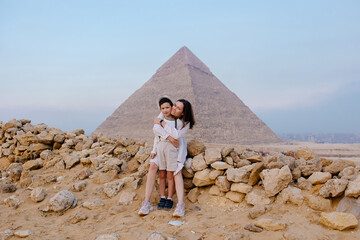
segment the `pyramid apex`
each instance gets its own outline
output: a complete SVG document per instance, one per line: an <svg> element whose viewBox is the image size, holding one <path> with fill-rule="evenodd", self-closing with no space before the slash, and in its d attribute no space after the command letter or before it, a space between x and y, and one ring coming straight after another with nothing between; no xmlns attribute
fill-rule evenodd
<svg viewBox="0 0 360 240"><path fill-rule="evenodd" d="M166 62L159 68L157 72L161 72L170 69L180 68L186 66L190 66L199 69L204 72L211 73L209 68L193 53L192 53L190 49L185 46L183 46Z"/></svg>

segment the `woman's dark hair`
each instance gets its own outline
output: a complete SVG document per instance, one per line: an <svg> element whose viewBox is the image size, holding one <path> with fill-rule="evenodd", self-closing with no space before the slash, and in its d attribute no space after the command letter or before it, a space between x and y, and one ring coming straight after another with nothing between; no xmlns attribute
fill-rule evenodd
<svg viewBox="0 0 360 240"><path fill-rule="evenodd" d="M172 108L173 104L172 102L169 98L165 97L161 97L163 98L160 98L159 103L159 107L161 107L161 105L165 103L169 103Z"/></svg>
<svg viewBox="0 0 360 240"><path fill-rule="evenodd" d="M177 101L183 103L184 106L183 111L183 116L182 120L186 123L190 123L190 130L195 124L195 120L192 108L191 103L184 99L180 99Z"/></svg>

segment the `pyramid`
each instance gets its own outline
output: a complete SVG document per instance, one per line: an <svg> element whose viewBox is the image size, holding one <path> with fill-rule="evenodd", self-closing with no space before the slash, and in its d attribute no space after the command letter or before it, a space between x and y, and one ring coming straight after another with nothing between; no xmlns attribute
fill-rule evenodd
<svg viewBox="0 0 360 240"><path fill-rule="evenodd" d="M154 136L152 131L153 119L159 114L159 108L157 102L160 97L166 95L170 96L174 102L178 99L182 98L186 99L192 103L196 123L193 129L188 132L186 138L187 140L196 139L206 143L229 144L249 144L272 143L281 141L271 129L260 119L232 92L218 79L211 73L210 69L191 52L188 48L184 46L177 52L164 64L156 72L141 88L137 90L124 102L93 132L96 134L100 133L110 137L122 136L145 140L151 142Z"/></svg>

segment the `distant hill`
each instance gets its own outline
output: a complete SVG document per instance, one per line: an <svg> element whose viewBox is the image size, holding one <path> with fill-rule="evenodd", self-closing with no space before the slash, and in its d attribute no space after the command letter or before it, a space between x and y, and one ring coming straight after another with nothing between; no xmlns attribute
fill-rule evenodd
<svg viewBox="0 0 360 240"><path fill-rule="evenodd" d="M360 143L360 133L355 134L345 133L338 133L336 134L278 134L279 137L284 141L304 141L308 142L325 143Z"/></svg>

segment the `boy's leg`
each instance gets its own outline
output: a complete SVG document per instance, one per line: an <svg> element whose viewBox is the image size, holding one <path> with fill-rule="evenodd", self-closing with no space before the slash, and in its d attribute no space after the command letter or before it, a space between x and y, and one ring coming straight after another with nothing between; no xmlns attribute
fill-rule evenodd
<svg viewBox="0 0 360 240"><path fill-rule="evenodd" d="M174 173L173 171L167 171L167 175L168 187L168 198L173 198L173 195L175 190Z"/></svg>
<svg viewBox="0 0 360 240"><path fill-rule="evenodd" d="M161 197L157 207L159 208L157 209L164 209L164 208L166 201L165 191L166 185L166 171L164 170L160 170L159 172L160 182L159 186L160 194Z"/></svg>

